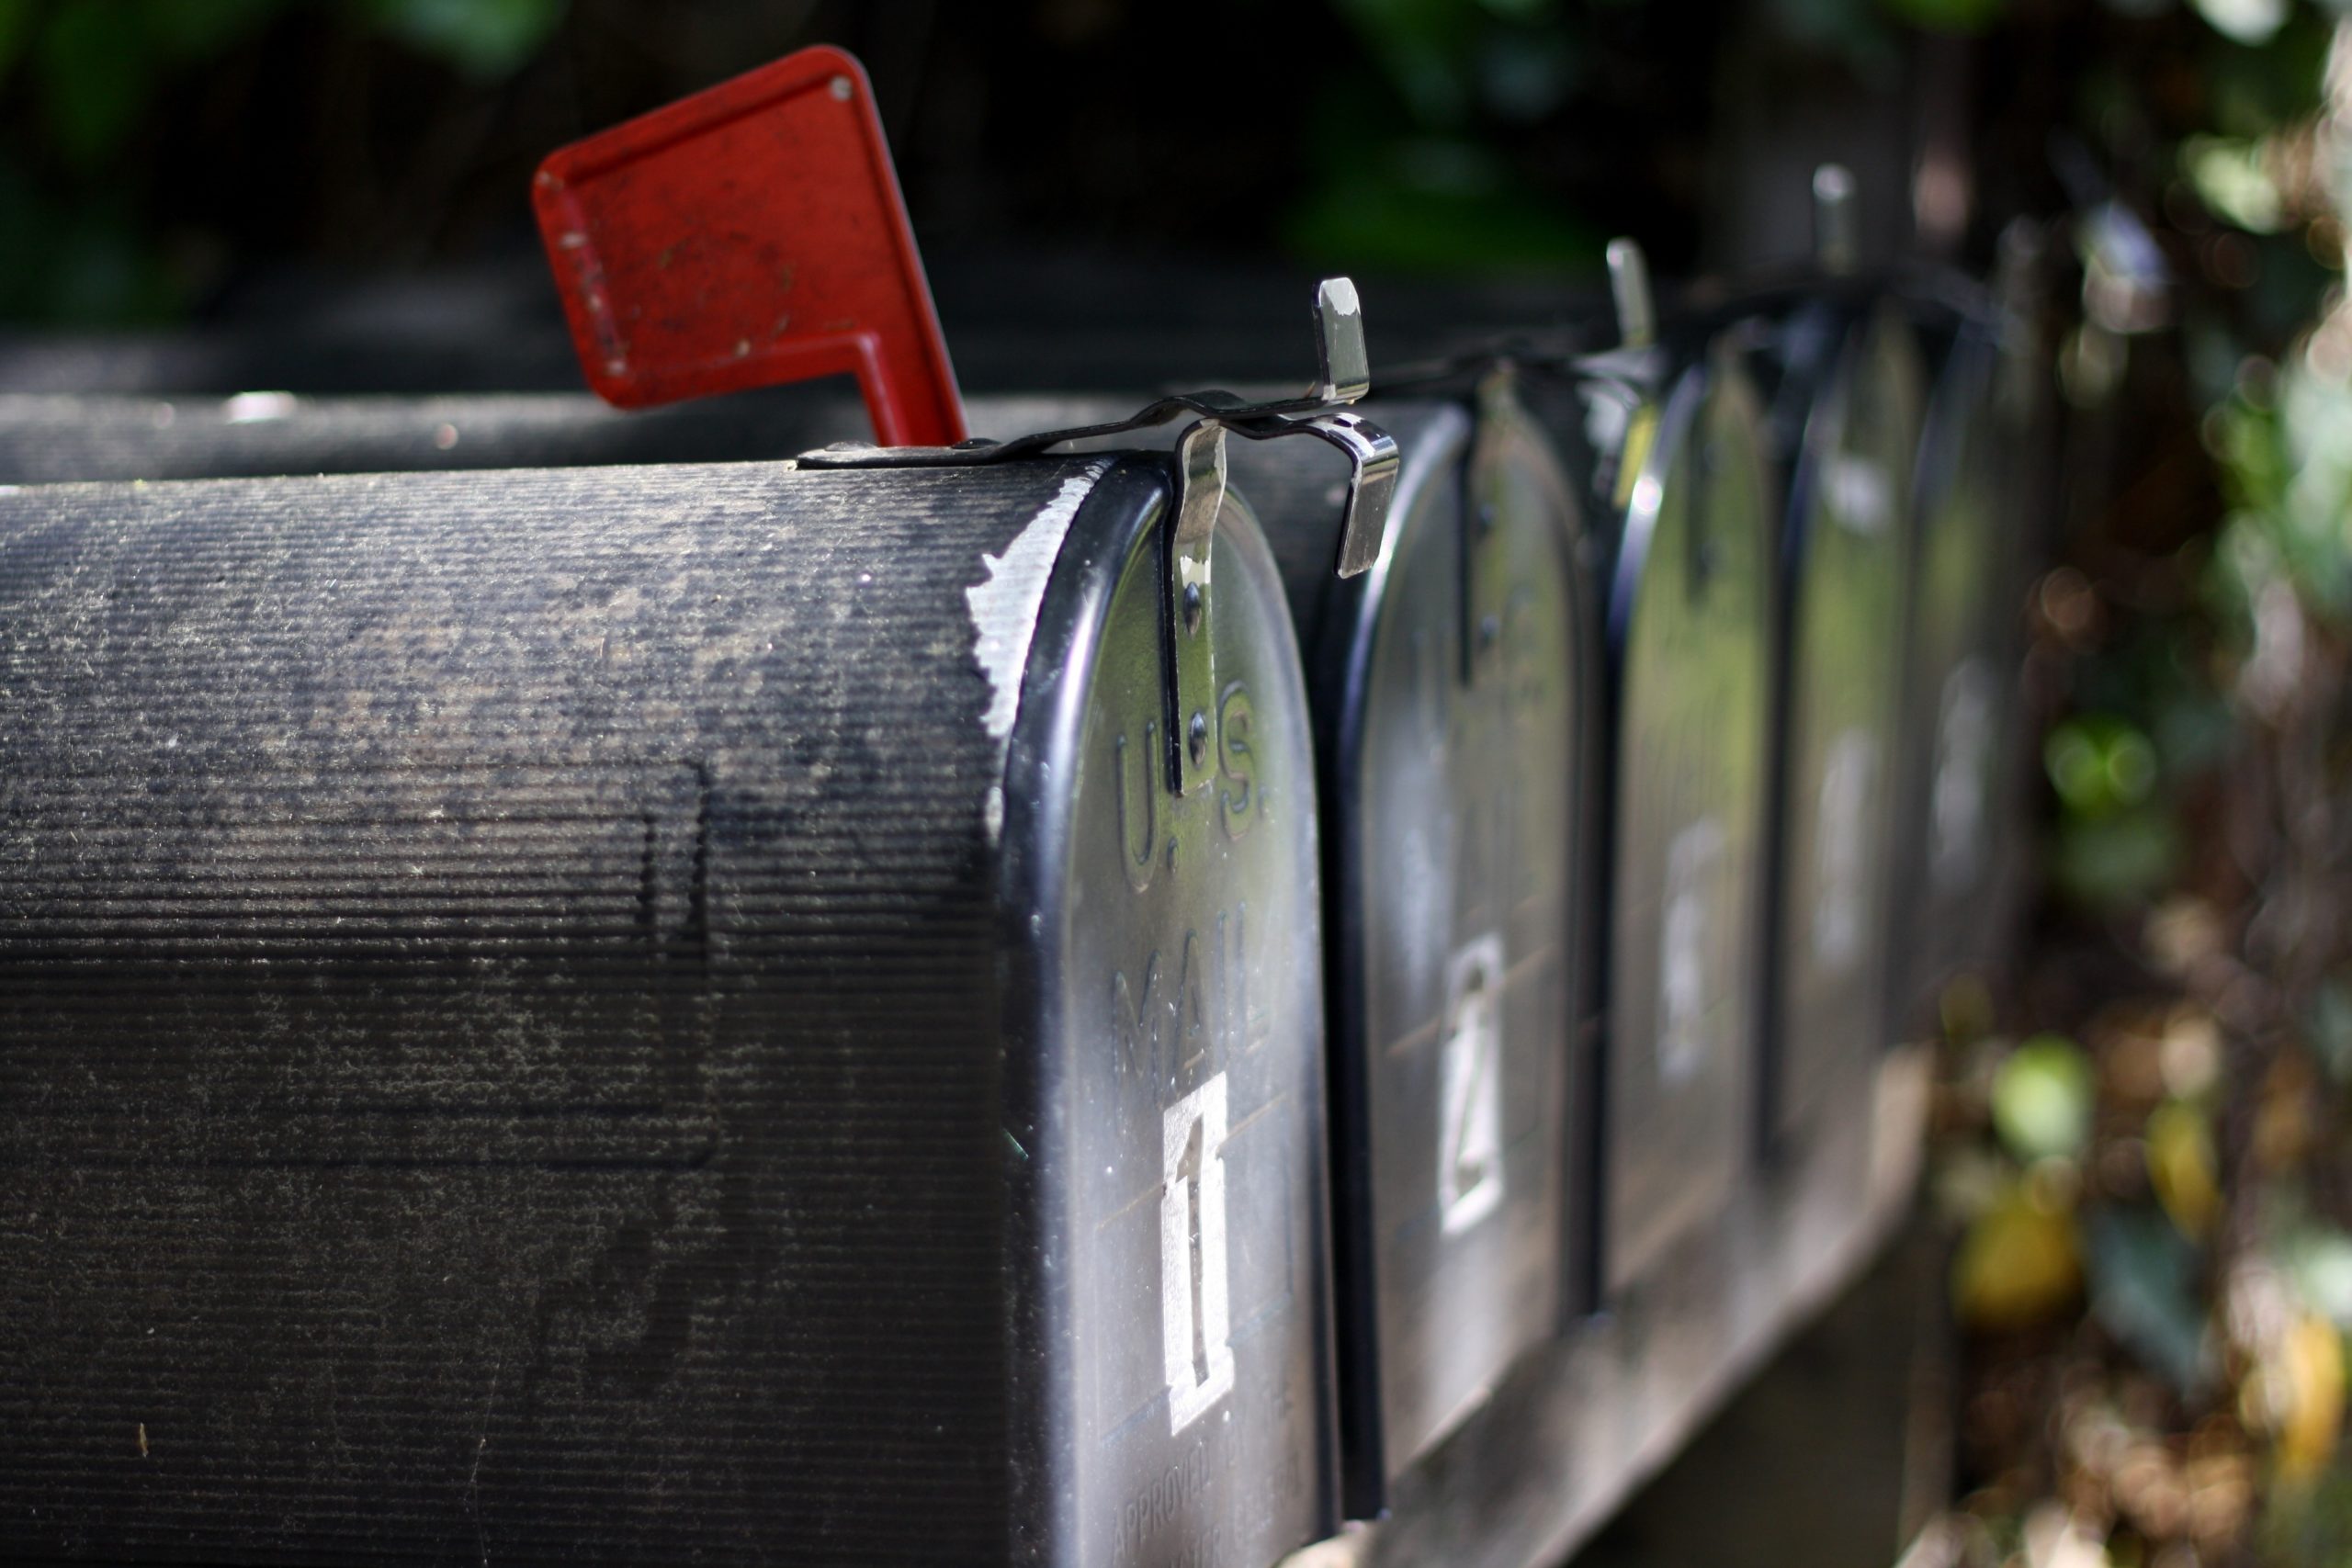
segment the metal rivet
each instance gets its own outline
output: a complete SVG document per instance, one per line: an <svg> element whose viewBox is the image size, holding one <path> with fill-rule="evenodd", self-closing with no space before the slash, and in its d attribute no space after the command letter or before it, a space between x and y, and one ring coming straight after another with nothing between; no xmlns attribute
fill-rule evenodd
<svg viewBox="0 0 2352 1568"><path fill-rule="evenodd" d="M1191 717L1188 733L1188 748L1192 762L1196 766L1204 764L1208 745L1208 726L1204 712L1196 711Z"/></svg>
<svg viewBox="0 0 2352 1568"><path fill-rule="evenodd" d="M1183 591L1182 607L1185 626L1188 633L1197 634L1202 626L1204 603L1201 587L1195 583L1186 585Z"/></svg>
<svg viewBox="0 0 2352 1568"><path fill-rule="evenodd" d="M854 88L851 80L845 75L835 75L831 80L829 85L832 96L839 100L847 101L853 96Z"/></svg>

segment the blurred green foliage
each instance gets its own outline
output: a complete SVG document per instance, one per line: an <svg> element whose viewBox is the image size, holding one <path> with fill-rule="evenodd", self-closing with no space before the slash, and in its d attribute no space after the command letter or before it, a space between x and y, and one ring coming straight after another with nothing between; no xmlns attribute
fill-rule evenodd
<svg viewBox="0 0 2352 1568"><path fill-rule="evenodd" d="M2352 309L2346 304L2345 235L2352 221L2352 6L2325 0L2107 0L2068 116L2083 155L2070 183L2084 291L2066 312L2059 364L2070 410L2071 531L2030 606L2051 724L2043 746L2053 896L2022 1044L1988 1035L1959 1042L1940 1192L1963 1226L1951 1276L1955 1306L1979 1337L1965 1430L1980 1486L1962 1515L1971 1564L2331 1564L2352 1561L2352 1468L2343 1453L2352 1308Z"/></svg>
<svg viewBox="0 0 2352 1568"><path fill-rule="evenodd" d="M518 70L543 48L565 14L569 0L0 0L0 115L13 133L0 140L0 318L76 324L114 324L170 319L187 305L193 283L170 238L155 229L141 141L174 133L161 119L175 92L198 83L228 55L275 28L308 26L391 41L473 81L489 81Z"/></svg>

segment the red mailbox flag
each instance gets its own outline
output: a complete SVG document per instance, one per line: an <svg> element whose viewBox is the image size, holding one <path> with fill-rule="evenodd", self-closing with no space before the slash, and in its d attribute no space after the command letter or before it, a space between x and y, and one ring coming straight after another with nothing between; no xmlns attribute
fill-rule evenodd
<svg viewBox="0 0 2352 1568"><path fill-rule="evenodd" d="M559 150L539 166L533 191L537 214L588 383L611 404L634 408L838 373L854 373L883 445L953 445L967 434L960 399L866 76L854 56L819 45Z"/></svg>

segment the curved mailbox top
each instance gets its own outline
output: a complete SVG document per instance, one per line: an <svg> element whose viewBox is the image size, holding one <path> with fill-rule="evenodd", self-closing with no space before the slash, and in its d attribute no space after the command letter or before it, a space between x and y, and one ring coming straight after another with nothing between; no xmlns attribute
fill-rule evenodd
<svg viewBox="0 0 2352 1568"><path fill-rule="evenodd" d="M1758 399L1726 343L1673 383L1645 457L1625 491L1630 497L1611 576L1608 629L1613 669L1612 857L1606 970L1604 1287L1614 1293L1634 1281L1678 1236L1714 1211L1747 1163L1759 1002L1778 493L1768 466Z"/></svg>
<svg viewBox="0 0 2352 1568"><path fill-rule="evenodd" d="M799 385L626 413L581 393L515 393L411 398L248 392L226 398L0 394L0 485L779 459L869 433L858 400L820 387ZM1131 412L1131 401L1100 397L987 396L966 404L976 426L998 436L1107 421ZM1153 443L1141 437L1125 443L1092 444L1096 451Z"/></svg>
<svg viewBox="0 0 2352 1568"><path fill-rule="evenodd" d="M1890 936L1903 729L1907 576L1911 560L1913 474L1919 436L1922 372L1912 330L1890 305L1858 313L1807 311L1781 329L1786 347L1777 400L1794 413L1783 460L1791 479L1782 547L1783 681L1778 731L1777 818L1767 1134L1788 1136L1831 1099L1848 1115L1867 1090L1885 1034L1894 944Z"/></svg>
<svg viewBox="0 0 2352 1568"><path fill-rule="evenodd" d="M1312 738L1274 567L1238 503L1218 527L1215 786L1175 796L1161 752L1165 463L1092 457L943 472L788 472L775 465L26 490L0 499L0 1145L19 1259L0 1286L0 1335L28 1349L0 1400L0 1540L16 1552L119 1559L199 1543L224 1558L436 1554L459 1539L500 1560L724 1558L785 1538L818 1555L1086 1563L1273 1560L1331 1525L1319 938Z"/></svg>

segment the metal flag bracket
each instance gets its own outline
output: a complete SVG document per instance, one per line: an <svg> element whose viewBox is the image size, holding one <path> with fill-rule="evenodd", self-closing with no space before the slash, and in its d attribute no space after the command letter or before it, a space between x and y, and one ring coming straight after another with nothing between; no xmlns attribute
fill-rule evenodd
<svg viewBox="0 0 2352 1568"><path fill-rule="evenodd" d="M1402 462L1395 438L1346 406L1367 395L1371 380L1360 303L1351 281L1340 276L1320 283L1314 306L1318 379L1300 397L1251 402L1216 389L1164 396L1121 421L1035 433L1000 441L974 440L945 447L885 446L846 442L803 454L796 461L807 468L954 467L986 465L1043 454L1066 444L1112 437L1163 424L1187 413L1197 417L1176 440L1174 525L1168 530L1167 600L1170 786L1177 795L1190 795L1216 775L1212 556L1216 525L1227 500L1227 434L1257 441L1303 435L1321 440L1345 453L1351 464L1335 570L1343 578L1366 570L1378 557Z"/></svg>

